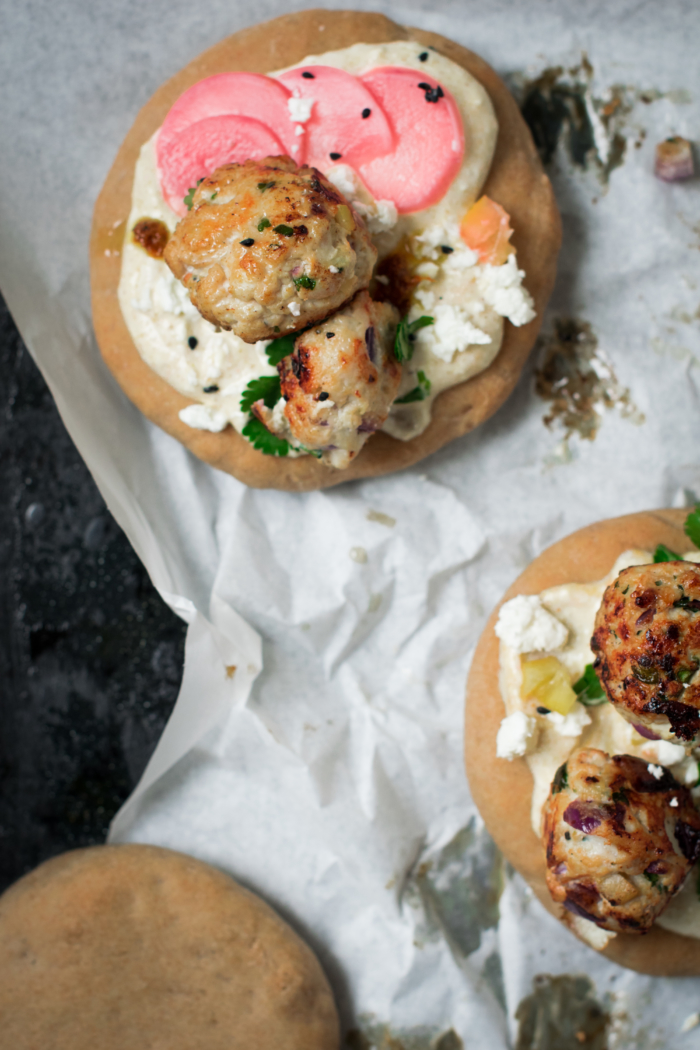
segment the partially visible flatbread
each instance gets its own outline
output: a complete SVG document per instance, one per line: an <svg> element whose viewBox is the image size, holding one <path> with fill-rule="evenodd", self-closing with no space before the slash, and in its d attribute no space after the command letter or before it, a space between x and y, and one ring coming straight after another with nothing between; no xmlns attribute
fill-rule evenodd
<svg viewBox="0 0 700 1050"><path fill-rule="evenodd" d="M330 987L312 951L269 906L219 871L188 856L152 846L122 845L87 848L54 858L20 880L0 898L0 1045L7 1050L194 1050L339 1050L339 1023Z"/></svg>
<svg viewBox="0 0 700 1050"><path fill-rule="evenodd" d="M141 111L119 151L95 206L90 251L94 326L103 358L126 394L146 416L177 439L202 460L254 487L304 491L328 487L357 478L380 475L408 467L488 419L511 393L536 338L555 277L556 259L561 239L560 220L550 183L543 171L530 134L509 91L493 70L472 52L436 34L397 25L381 15L348 11L313 10L290 14L236 33L199 56L158 90ZM129 212L134 169L141 145L155 132L178 97L195 82L219 72L238 70L266 73L301 61L306 55L344 48L358 42L379 43L414 39L419 46L431 46L469 71L487 89L497 114L499 133L494 160L484 191L511 214L518 265L526 271L525 284L534 299L538 317L518 329L506 321L502 348L493 363L480 375L440 394L433 405L433 420L424 433L406 443L379 432L374 435L347 470L329 468L310 457L293 459L264 456L230 427L218 434L191 429L179 419L178 412L192 401L175 391L143 362L128 333L117 298L121 262L119 241Z"/></svg>
<svg viewBox="0 0 700 1050"><path fill-rule="evenodd" d="M468 679L465 720L465 763L472 796L494 840L511 864L521 873L546 909L564 922L567 912L553 902L546 887L544 849L531 828L530 813L533 781L525 759L503 760L496 757L496 737L505 709L498 686L499 642L493 630L501 604L519 594L536 594L549 587L570 583L591 583L604 577L622 552L630 547L653 551L660 542L677 551L686 551L690 545L682 530L687 511L661 510L634 514L597 523L572 534L543 552L511 586L490 618L478 644ZM619 934L610 941L603 954L619 964L644 973L660 976L700 976L700 940L684 937L656 926L646 935Z"/></svg>

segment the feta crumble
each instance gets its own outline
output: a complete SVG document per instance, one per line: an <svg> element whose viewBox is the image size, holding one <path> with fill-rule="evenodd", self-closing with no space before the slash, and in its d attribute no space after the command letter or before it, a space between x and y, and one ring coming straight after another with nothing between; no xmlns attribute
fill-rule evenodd
<svg viewBox="0 0 700 1050"><path fill-rule="evenodd" d="M543 606L538 595L519 595L505 603L501 608L495 628L496 636L517 652L521 653L556 650L564 646L568 638L568 628Z"/></svg>
<svg viewBox="0 0 700 1050"><path fill-rule="evenodd" d="M498 731L496 748L497 757L508 760L525 755L535 742L537 727L536 719L530 717L521 711L517 711L502 720Z"/></svg>
<svg viewBox="0 0 700 1050"><path fill-rule="evenodd" d="M204 430L217 433L225 429L229 421L226 413L201 404L193 404L187 406L178 413L180 420L188 426L194 429Z"/></svg>
<svg viewBox="0 0 700 1050"><path fill-rule="evenodd" d="M592 720L589 714L583 705L577 702L572 710L565 716L557 712L551 712L547 717L549 722L560 736L567 737L578 737L582 731L584 727L590 724Z"/></svg>
<svg viewBox="0 0 700 1050"><path fill-rule="evenodd" d="M658 780L662 778L664 774L665 770L662 766L649 763L647 767L647 771L656 779Z"/></svg>
<svg viewBox="0 0 700 1050"><path fill-rule="evenodd" d="M479 269L477 284L484 299L498 314L509 319L513 325L520 326L529 322L536 316L533 299L521 283L526 273L518 269L515 255L511 254L505 264L498 266L483 265Z"/></svg>
<svg viewBox="0 0 700 1050"><path fill-rule="evenodd" d="M299 303L295 301L291 301L288 305L288 308L291 314L296 317L300 316L301 311L301 307Z"/></svg>
<svg viewBox="0 0 700 1050"><path fill-rule="evenodd" d="M298 123L305 123L310 119L315 99L309 98L302 98L293 96L288 99L287 103L291 120Z"/></svg>
<svg viewBox="0 0 700 1050"><path fill-rule="evenodd" d="M463 351L471 345L491 344L491 337L473 324L467 316L468 312L464 306L440 303L433 308L425 306L433 311L434 324L421 329L417 334L417 341L434 355L447 362L452 360L456 352ZM412 320L415 309L410 314Z"/></svg>
<svg viewBox="0 0 700 1050"><path fill-rule="evenodd" d="M670 766L684 761L686 757L686 752L683 746L671 743L670 741L661 740L656 743L656 758L658 763L664 766Z"/></svg>
<svg viewBox="0 0 700 1050"><path fill-rule="evenodd" d="M669 802L669 806L673 808L677 808L679 805L678 799L677 797L673 797Z"/></svg>

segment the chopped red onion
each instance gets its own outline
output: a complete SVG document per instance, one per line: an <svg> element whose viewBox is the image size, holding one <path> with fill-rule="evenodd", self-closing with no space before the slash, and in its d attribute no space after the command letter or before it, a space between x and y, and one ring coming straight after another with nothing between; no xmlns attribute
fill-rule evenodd
<svg viewBox="0 0 700 1050"><path fill-rule="evenodd" d="M655 165L655 175L662 180L672 182L691 178L694 174L694 163L691 143L686 139L679 136L674 136L658 144L656 148Z"/></svg>
<svg viewBox="0 0 700 1050"><path fill-rule="evenodd" d="M605 807L590 801L573 801L566 809L563 815L564 821L572 827L587 834L592 832L610 815Z"/></svg>
<svg viewBox="0 0 700 1050"><path fill-rule="evenodd" d="M658 740L662 738L653 732L653 731L642 725L641 724L633 723L633 728L643 737L647 739L654 740Z"/></svg>

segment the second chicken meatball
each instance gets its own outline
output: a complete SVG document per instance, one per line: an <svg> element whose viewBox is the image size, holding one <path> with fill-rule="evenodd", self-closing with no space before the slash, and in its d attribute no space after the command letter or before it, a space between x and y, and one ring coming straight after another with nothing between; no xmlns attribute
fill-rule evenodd
<svg viewBox="0 0 700 1050"><path fill-rule="evenodd" d="M660 736L690 741L700 735L700 688L698 670L700 666L700 566L683 560L629 567L623 570L605 592L596 618L591 647L597 655L596 669L609 699L627 720L647 727Z"/></svg>
<svg viewBox="0 0 700 1050"><path fill-rule="evenodd" d="M348 465L372 433L381 427L397 394L402 371L393 354L393 343L399 314L391 304L374 302L364 290L346 307L332 316L327 322L304 333L296 339L293 354L283 359L279 366L282 394L285 402L283 412L267 410L261 401L253 407L260 420L272 431L311 451L318 451L329 465L342 469Z"/></svg>
<svg viewBox="0 0 700 1050"><path fill-rule="evenodd" d="M191 301L205 319L251 343L300 330L327 317L368 285L377 254L363 222L333 185L315 168L298 166L287 156L222 166L202 182L194 192L191 212L179 223L164 252L165 261L190 294Z"/></svg>

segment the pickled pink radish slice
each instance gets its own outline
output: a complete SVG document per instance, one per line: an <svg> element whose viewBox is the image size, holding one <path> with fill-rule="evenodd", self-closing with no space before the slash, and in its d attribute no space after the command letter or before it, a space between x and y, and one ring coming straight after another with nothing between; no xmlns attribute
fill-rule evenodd
<svg viewBox="0 0 700 1050"><path fill-rule="evenodd" d="M341 69L324 66L305 66L282 73L277 79L290 89L295 96L314 100L310 118L302 124L305 130L305 162L325 172L335 163L345 163L355 168L393 150L395 142L390 124L383 110L360 80Z"/></svg>
<svg viewBox="0 0 700 1050"><path fill-rule="evenodd" d="M167 144L160 152L160 179L163 196L171 208L181 217L188 212L183 198L196 183L224 164L284 154L285 150L277 136L267 127L259 121L248 117L235 115L220 115L203 119L184 127L168 140Z"/></svg>
<svg viewBox="0 0 700 1050"><path fill-rule="evenodd" d="M400 213L416 212L433 205L443 197L460 168L465 150L464 130L458 108L451 95L432 78L421 72L399 67L381 67L365 73L360 78L388 115L396 140L396 146L393 152L358 165L359 174L375 198L392 200Z"/></svg>
<svg viewBox="0 0 700 1050"><path fill-rule="evenodd" d="M261 74L234 72L215 75L198 82L190 88L178 99L170 110L159 132L157 149L166 148L169 141L187 126L210 117L224 115L239 115L254 118L271 128L285 146L285 151L291 155L292 148L296 143L295 128L291 121L287 103L290 91L276 80Z"/></svg>

